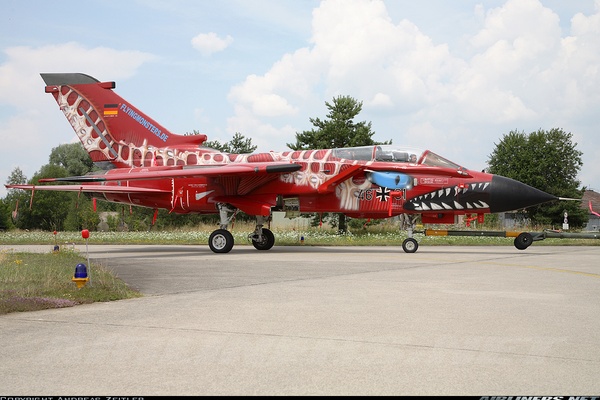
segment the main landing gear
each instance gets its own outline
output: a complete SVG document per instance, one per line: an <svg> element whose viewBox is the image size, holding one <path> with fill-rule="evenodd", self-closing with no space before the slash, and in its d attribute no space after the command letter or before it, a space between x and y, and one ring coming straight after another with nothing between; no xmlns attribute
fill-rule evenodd
<svg viewBox="0 0 600 400"><path fill-rule="evenodd" d="M219 210L220 218L220 228L211 233L208 243L211 250L216 253L227 253L234 247L234 237L227 229L237 210L226 204L219 203L217 206ZM263 227L265 223L269 221L270 216L266 216L256 215L256 226L254 232L247 236L256 250L268 250L272 248L275 242L275 237L272 231Z"/></svg>
<svg viewBox="0 0 600 400"><path fill-rule="evenodd" d="M212 251L216 253L226 253L230 251L233 247L234 243L234 239L232 234L228 230L224 229L219 229L212 232L209 238L209 246Z"/></svg>

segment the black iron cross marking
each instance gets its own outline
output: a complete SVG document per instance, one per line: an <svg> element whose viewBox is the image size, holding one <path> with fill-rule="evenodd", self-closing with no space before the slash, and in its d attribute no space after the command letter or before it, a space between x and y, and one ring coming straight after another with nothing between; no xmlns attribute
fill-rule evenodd
<svg viewBox="0 0 600 400"><path fill-rule="evenodd" d="M391 191L386 187L379 187L376 191L376 197L382 202L386 202L390 196Z"/></svg>

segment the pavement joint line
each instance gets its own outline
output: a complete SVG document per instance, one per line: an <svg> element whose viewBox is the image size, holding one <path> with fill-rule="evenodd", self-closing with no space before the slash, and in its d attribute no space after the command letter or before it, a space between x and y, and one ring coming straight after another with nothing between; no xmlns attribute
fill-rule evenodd
<svg viewBox="0 0 600 400"><path fill-rule="evenodd" d="M146 326L122 324L110 323L104 323L58 320L48 320L36 318L14 318L22 321L61 324L68 324L94 326L102 326L156 330L166 330L184 332L194 332L214 334L221 334L247 336L270 337L307 340L326 341L333 342L363 344L367 344L388 347L401 347L418 349L454 351L488 354L511 356L515 356L527 358L551 359L556 360L586 362L594 364L600 364L600 360L571 357L541 355L512 352L455 347L418 344L388 342L364 340L358 340L330 337L307 336L295 335L286 335L270 333L245 332L208 329L164 327L158 326Z"/></svg>

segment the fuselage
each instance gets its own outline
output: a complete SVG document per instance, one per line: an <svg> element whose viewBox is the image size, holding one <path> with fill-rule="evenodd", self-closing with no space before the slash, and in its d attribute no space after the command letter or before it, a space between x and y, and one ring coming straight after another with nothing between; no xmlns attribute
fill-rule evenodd
<svg viewBox="0 0 600 400"><path fill-rule="evenodd" d="M116 181L105 182L107 186L120 185L161 189L163 193L97 193L96 197L115 202L155 208L163 208L178 213L216 213L215 203L239 201L236 207L254 215L253 202L265 203L274 209L296 211L302 213L339 212L355 217L370 218L384 218L406 213L420 213L426 218L441 221L455 215L507 211L502 204L507 196L497 193L496 185L513 195L526 188L545 194L521 183L487 173L468 170L429 151L385 145L334 149L275 152L248 154L227 154L204 148L196 151L171 149L155 149L151 155L147 153L131 162L139 167L113 169L105 172L106 176L127 171L133 178L137 173L152 170L182 169L244 163L287 162L300 165L299 171L274 176L228 176ZM539 202L539 193L526 195L525 202ZM528 206L518 202L517 208ZM502 179L502 185L495 184L498 179Z"/></svg>

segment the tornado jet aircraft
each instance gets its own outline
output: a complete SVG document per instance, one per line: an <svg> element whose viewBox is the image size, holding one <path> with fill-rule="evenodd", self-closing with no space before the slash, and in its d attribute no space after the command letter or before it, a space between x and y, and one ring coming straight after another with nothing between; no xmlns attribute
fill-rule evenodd
<svg viewBox="0 0 600 400"><path fill-rule="evenodd" d="M42 73L46 93L52 95L91 159L104 170L81 176L41 179L41 185L6 185L6 187L35 191L42 190L82 192L100 200L179 213L219 214L220 226L209 237L208 245L214 253L229 253L234 246L234 238L228 229L233 216L239 210L256 218L256 226L248 238L257 250L269 250L275 245L275 236L268 226L273 211L288 211L296 213L342 213L350 217L378 219L403 215L414 216L420 214L422 224L454 224L458 215L477 216L482 219L484 214L516 210L559 199L552 195L509 178L468 169L429 150L391 145L385 145L244 154L229 154L203 146L208 137L203 134L188 136L173 133L117 94L115 82L103 82L82 73ZM401 245L406 253L416 252L418 246L410 226L408 238Z"/></svg>

